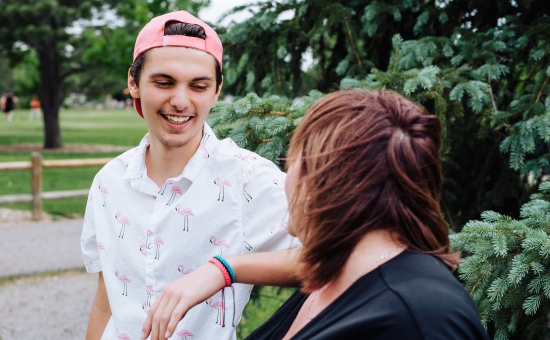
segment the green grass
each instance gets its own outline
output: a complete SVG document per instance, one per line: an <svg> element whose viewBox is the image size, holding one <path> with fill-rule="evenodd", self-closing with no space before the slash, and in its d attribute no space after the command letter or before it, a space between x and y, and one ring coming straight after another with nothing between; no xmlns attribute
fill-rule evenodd
<svg viewBox="0 0 550 340"><path fill-rule="evenodd" d="M115 157L122 151L96 152L91 147L96 144L119 146L123 149L136 146L146 132L145 122L132 110L61 110L60 115L60 124L65 150L41 151L43 159L70 159ZM9 123L5 121L5 115L0 115L0 162L31 161L31 151L21 151L22 147L29 145L39 147L43 144L44 137L42 121L27 122L28 111L20 110L15 112L14 121ZM271 287L255 288L237 330L238 338L242 339L267 320L294 290ZM43 169L43 192L65 190L88 189L99 167L81 167L83 168ZM68 199L43 200L43 210L55 218L66 217L70 218L83 216L87 198ZM25 171L16 171L0 172L0 195L31 193L30 170ZM31 211L31 203L2 204L1 207ZM88 144L91 151L81 150L73 152L67 150L76 145Z"/></svg>
<svg viewBox="0 0 550 340"><path fill-rule="evenodd" d="M145 122L132 110L61 110L60 115L60 125L62 138L65 148L61 150L41 150L43 159L73 159L115 157L125 149L137 145L146 132ZM0 118L0 162L28 161L32 158L30 149L42 147L44 138L43 123L38 120L27 122L28 111L19 110L14 113L14 122L5 122L5 116ZM65 190L88 189L95 175L100 167L84 167L78 168L43 169L43 192ZM54 218L65 217L78 217L83 216L86 201L85 197L68 199L48 200L43 201L43 210ZM31 193L30 171L10 171L0 173L0 195ZM28 210L32 208L30 203L3 204L3 207L15 209ZM98 152L94 145L118 146L117 151ZM79 146L78 151L69 151L76 149L75 145ZM89 145L89 151L84 145Z"/></svg>

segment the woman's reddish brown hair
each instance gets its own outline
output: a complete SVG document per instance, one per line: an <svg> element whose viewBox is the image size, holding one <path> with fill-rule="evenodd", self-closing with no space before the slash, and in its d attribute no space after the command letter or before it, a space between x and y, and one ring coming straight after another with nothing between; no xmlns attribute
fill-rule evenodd
<svg viewBox="0 0 550 340"><path fill-rule="evenodd" d="M441 125L439 119L411 101L392 91L339 91L327 95L317 102L306 114L294 133L289 149L287 165L298 159L301 164L295 164L299 170L297 185L290 200L291 221L300 236L302 243L300 277L305 293L317 289L337 277L353 249L364 235L372 230L387 229L399 236L398 240L410 250L435 255L454 271L459 261L459 255L450 251L447 226L440 211L439 203L442 181L439 149L441 137Z"/></svg>

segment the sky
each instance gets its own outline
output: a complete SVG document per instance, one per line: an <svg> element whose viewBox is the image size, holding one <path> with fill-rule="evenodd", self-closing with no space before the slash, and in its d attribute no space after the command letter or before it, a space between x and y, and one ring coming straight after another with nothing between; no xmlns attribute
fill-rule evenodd
<svg viewBox="0 0 550 340"><path fill-rule="evenodd" d="M221 20L221 25L226 25L233 20L239 22L249 17L247 11L236 16L230 16L225 18L221 17L223 13L237 6L242 5L267 1L269 0L211 0L210 6L204 8L199 11L198 17L202 20L213 23L217 23ZM307 69L312 63L312 57L310 53L305 53L302 65L302 69ZM290 16L283 14L279 16L279 19L286 19Z"/></svg>
<svg viewBox="0 0 550 340"><path fill-rule="evenodd" d="M226 18L222 18L222 14L227 11L237 6L249 4L258 2L266 0L211 0L211 4L207 7L200 10L198 15L200 19L213 23L221 20L222 25L226 25L232 20L237 21L241 21L249 17L244 13L237 16L231 16Z"/></svg>

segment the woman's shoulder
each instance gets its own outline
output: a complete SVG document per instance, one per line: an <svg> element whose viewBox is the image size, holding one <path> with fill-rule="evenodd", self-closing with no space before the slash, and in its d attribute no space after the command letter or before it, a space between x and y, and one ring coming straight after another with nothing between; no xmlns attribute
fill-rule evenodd
<svg viewBox="0 0 550 340"><path fill-rule="evenodd" d="M435 338L445 335L447 339L451 334L456 334L457 338L485 338L486 334L481 324L477 308L467 291L446 265L434 256L406 251L395 259L382 266L379 271L382 279L388 289L402 304L405 310L415 321L423 334L432 334L428 338Z"/></svg>

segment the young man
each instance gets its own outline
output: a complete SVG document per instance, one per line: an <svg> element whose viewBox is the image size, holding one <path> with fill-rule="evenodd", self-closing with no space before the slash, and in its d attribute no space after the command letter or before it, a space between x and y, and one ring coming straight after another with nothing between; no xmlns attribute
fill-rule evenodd
<svg viewBox="0 0 550 340"><path fill-rule="evenodd" d="M299 243L286 232L287 204L283 186L278 183L286 176L274 164L251 152L238 147L230 139L219 141L206 122L211 107L217 101L222 85L222 45L216 33L206 24L183 10L160 16L150 21L137 36L134 52L134 62L128 73L128 85L137 111L146 121L148 133L137 147L126 152L107 164L94 178L87 205L81 243L86 268L89 273L99 273L98 287L92 308L87 335L87 339L140 339L148 311L167 286L174 287L191 272L215 256L290 249ZM226 294L220 293L191 309L168 336L181 337L193 335L199 339L235 339L234 319L237 323L249 297L252 285L234 285ZM155 337L164 338L165 334L164 329L154 331ZM273 274L281 269L274 261Z"/></svg>

